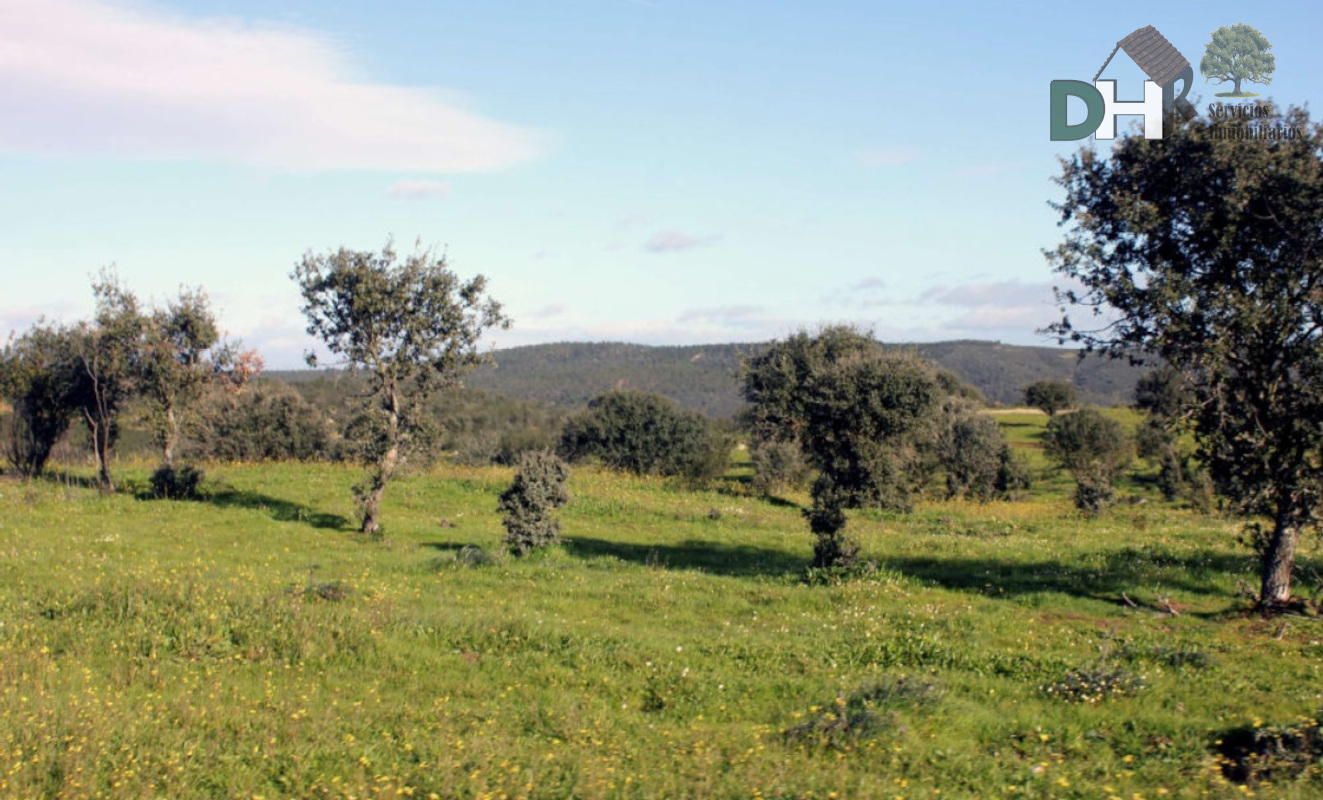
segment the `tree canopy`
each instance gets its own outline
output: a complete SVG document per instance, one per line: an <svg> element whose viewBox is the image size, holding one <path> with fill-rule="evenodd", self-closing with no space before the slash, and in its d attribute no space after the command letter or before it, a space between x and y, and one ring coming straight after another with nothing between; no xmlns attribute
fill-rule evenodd
<svg viewBox="0 0 1323 800"><path fill-rule="evenodd" d="M1260 602L1269 607L1287 602L1296 545L1301 529L1318 523L1323 490L1323 129L1299 109L1275 110L1257 123L1298 130L1300 137L1243 139L1221 136L1216 125L1196 119L1162 142L1131 135L1118 141L1107 158L1088 148L1061 162L1064 199L1054 205L1067 232L1063 243L1046 255L1057 272L1080 287L1057 290L1065 316L1047 330L1119 357L1145 353L1181 372L1190 395L1186 411L1216 485L1244 515L1267 517L1269 533L1261 538L1262 582Z"/></svg>
<svg viewBox="0 0 1323 800"><path fill-rule="evenodd" d="M370 467L367 479L356 488L363 533L380 534L380 504L386 484L412 454L428 428L423 401L437 389L458 385L462 376L485 360L479 346L484 331L510 325L499 304L486 295L486 280L481 274L464 282L449 269L444 254L420 246L401 262L390 242L380 252L340 249L324 254L307 253L290 274L300 288L308 331L350 370L366 373L369 393L345 435L359 446L359 457ZM308 354L309 366L317 364L316 355Z"/></svg>

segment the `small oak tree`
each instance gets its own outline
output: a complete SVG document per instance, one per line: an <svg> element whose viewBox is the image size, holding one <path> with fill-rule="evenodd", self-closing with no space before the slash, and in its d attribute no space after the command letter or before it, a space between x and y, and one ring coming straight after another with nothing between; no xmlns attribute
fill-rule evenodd
<svg viewBox="0 0 1323 800"><path fill-rule="evenodd" d="M1077 404L1078 399L1075 387L1066 381L1054 379L1045 379L1033 383L1027 386L1024 391L1026 405L1042 410L1050 416L1054 416L1058 411L1070 408Z"/></svg>
<svg viewBox="0 0 1323 800"><path fill-rule="evenodd" d="M1212 38L1200 63L1200 73L1210 82L1218 84L1230 81L1234 83L1234 95L1242 95L1241 84L1245 80L1266 85L1271 84L1271 76L1275 69L1275 56L1269 52L1272 46L1260 31L1242 22L1232 26L1224 26L1211 33Z"/></svg>
<svg viewBox="0 0 1323 800"><path fill-rule="evenodd" d="M5 418L3 444L7 460L22 475L29 478L41 475L54 448L70 427L76 410L74 394L77 386L77 376L74 372L70 336L66 330L39 321L24 335L7 344L0 352L0 394L10 405L12 410Z"/></svg>
<svg viewBox="0 0 1323 800"><path fill-rule="evenodd" d="M1242 515L1260 518L1261 607L1269 611L1288 602L1296 546L1302 530L1318 524L1323 494L1323 126L1311 123L1305 110L1272 111L1260 124L1295 131L1299 136L1250 139L1225 137L1209 121L1193 120L1163 141L1150 141L1136 134L1119 139L1107 157L1087 148L1061 163L1065 199L1054 205L1068 231L1064 242L1047 256L1057 272L1082 288L1057 291L1064 311L1082 306L1083 316L1065 316L1048 331L1117 356L1151 355L1183 373L1190 394L1184 409L1216 487Z"/></svg>
<svg viewBox="0 0 1323 800"><path fill-rule="evenodd" d="M206 293L199 288L181 290L179 296L145 316L137 376L139 391L148 403L148 420L156 443L162 450L163 466L171 469L185 424L196 416L200 402L208 389L221 385L236 393L261 370L261 362L254 352L238 353L236 347L222 342L215 316Z"/></svg>
<svg viewBox="0 0 1323 800"><path fill-rule="evenodd" d="M110 469L110 455L120 433L119 418L125 407L136 394L141 358L141 342L146 321L137 297L122 285L113 271L106 269L92 283L97 306L92 322L81 322L71 330L71 341L77 378L75 393L77 406L87 426L98 465L98 478L102 491L113 492L115 488Z"/></svg>
<svg viewBox="0 0 1323 800"><path fill-rule="evenodd" d="M485 361L478 342L489 328L510 326L498 303L486 296L486 279L480 275L463 282L449 269L444 254L420 247L400 263L390 242L379 253L342 248L323 255L307 253L291 273L301 292L308 333L318 338L351 371L363 370L368 380L367 396L355 422L345 434L357 444L359 457L369 468L366 480L355 487L363 533L380 536L380 506L386 485L415 451L428 425L423 401L437 389L458 385L465 373ZM309 366L316 366L317 358L309 353Z"/></svg>

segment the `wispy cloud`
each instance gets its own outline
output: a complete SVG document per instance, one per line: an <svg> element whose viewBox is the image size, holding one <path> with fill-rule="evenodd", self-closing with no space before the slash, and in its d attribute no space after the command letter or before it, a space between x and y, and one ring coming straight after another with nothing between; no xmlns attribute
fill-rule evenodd
<svg viewBox="0 0 1323 800"><path fill-rule="evenodd" d="M923 154L918 149L910 147L880 147L861 151L855 154L855 161L862 166L869 167L881 167L901 165L919 160Z"/></svg>
<svg viewBox="0 0 1323 800"><path fill-rule="evenodd" d="M709 235L697 236L674 230L665 230L655 234L644 244L643 248L646 252L661 254L678 252L712 244L720 240L720 235Z"/></svg>
<svg viewBox="0 0 1323 800"><path fill-rule="evenodd" d="M436 172L491 170L533 158L544 149L543 135L488 119L431 90L370 82L328 37L313 32L228 19L197 19L131 5L93 0L0 0L0 151L213 160L295 170L384 169Z"/></svg>
<svg viewBox="0 0 1323 800"><path fill-rule="evenodd" d="M443 181L408 179L401 179L391 186L387 192L388 196L407 198L420 198L436 196L449 196L449 185Z"/></svg>
<svg viewBox="0 0 1323 800"><path fill-rule="evenodd" d="M553 303L530 312L529 317L536 319L543 319L561 316L566 313L567 308L564 304L558 303Z"/></svg>
<svg viewBox="0 0 1323 800"><path fill-rule="evenodd" d="M921 295L922 300L928 302L967 307L989 306L1008 307L1032 305L1039 305L1052 300L1052 284L1048 282L1026 283L1014 280L932 287Z"/></svg>

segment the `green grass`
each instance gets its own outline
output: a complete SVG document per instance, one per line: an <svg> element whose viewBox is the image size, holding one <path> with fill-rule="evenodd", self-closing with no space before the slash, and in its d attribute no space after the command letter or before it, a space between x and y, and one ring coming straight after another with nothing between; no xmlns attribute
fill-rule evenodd
<svg viewBox="0 0 1323 800"><path fill-rule="evenodd" d="M282 465L210 465L210 501L165 502L101 496L74 481L0 482L0 796L121 797L906 797L1240 797L1222 778L1212 749L1221 732L1246 725L1295 723L1322 705L1323 630L1307 619L1265 621L1245 614L1237 581L1253 579L1247 554L1234 545L1235 524L1150 500L1084 521L1061 492L1042 491L1014 505L923 502L913 515L859 512L850 521L876 571L834 586L802 583L812 546L794 496L766 501L745 495L737 479L723 491L693 491L662 482L578 469L562 517L567 543L545 555L478 565L471 548L497 552L502 531L493 509L510 471L446 467L390 485L383 542L364 540L349 529L352 468ZM1318 797L1319 782L1302 779L1248 789L1269 796ZM1017 444L1033 445L1033 431L1002 419ZM124 468L130 484L144 484L149 468ZM1310 549L1304 566L1323 567Z"/></svg>

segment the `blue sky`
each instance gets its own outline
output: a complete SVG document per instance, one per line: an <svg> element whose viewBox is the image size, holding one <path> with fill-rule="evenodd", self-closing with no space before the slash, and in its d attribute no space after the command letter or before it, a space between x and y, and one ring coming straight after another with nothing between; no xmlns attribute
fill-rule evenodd
<svg viewBox="0 0 1323 800"><path fill-rule="evenodd" d="M89 276L107 264L145 298L164 299L183 285L207 288L229 333L262 350L272 368L296 366L308 345L289 271L304 252L422 242L444 246L460 275L482 272L516 323L494 346L566 340L690 343L763 340L828 321L871 325L883 340L995 339L1018 344L1047 343L1034 330L1053 320L1052 275L1040 252L1061 237L1049 206L1058 157L1079 147L1048 141L1048 85L1054 79L1090 80L1119 38L1144 25L1155 25L1195 66L1199 113L1222 87L1204 83L1196 68L1213 29L1245 20L1271 40L1278 67L1271 86L1246 85L1281 103L1306 104L1321 87L1323 10L1302 3L768 3L661 0L522 2L119 0L0 0L0 333L24 329L40 315L69 321L90 312ZM1116 79L1124 99L1140 99L1143 74L1119 53L1102 77Z"/></svg>

